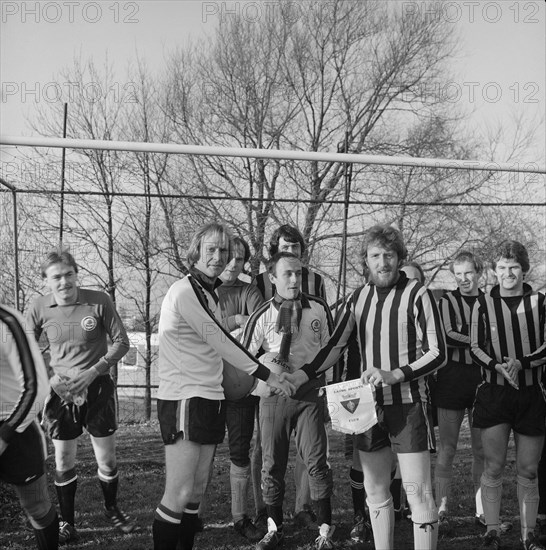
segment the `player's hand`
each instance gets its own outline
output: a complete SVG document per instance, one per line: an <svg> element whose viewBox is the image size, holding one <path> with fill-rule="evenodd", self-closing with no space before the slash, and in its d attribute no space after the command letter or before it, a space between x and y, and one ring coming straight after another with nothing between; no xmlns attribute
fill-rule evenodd
<svg viewBox="0 0 546 550"><path fill-rule="evenodd" d="M506 363L497 363L495 366L495 370L501 374L508 382L510 385L516 389L519 389L518 380L518 376L517 374L519 371L514 372L514 366L505 362Z"/></svg>
<svg viewBox="0 0 546 550"><path fill-rule="evenodd" d="M281 373L280 378L281 382L282 381L286 380L294 386L296 390L300 388L303 384L307 382L309 379L306 373L302 370L298 370L290 374L289 372Z"/></svg>
<svg viewBox="0 0 546 550"><path fill-rule="evenodd" d="M1 438L0 439L0 457L4 453L8 446L8 443Z"/></svg>
<svg viewBox="0 0 546 550"><path fill-rule="evenodd" d="M98 372L93 368L82 371L71 379L67 381L67 386L69 390L72 395L77 395L83 393L89 386L98 376Z"/></svg>
<svg viewBox="0 0 546 550"><path fill-rule="evenodd" d="M236 314L238 315L235 315L235 321L238 327L244 327L249 317L250 316L240 314Z"/></svg>
<svg viewBox="0 0 546 550"><path fill-rule="evenodd" d="M294 392L295 394L296 389L293 384L286 380L281 381L276 373L272 372L267 380L267 384L271 387L273 392L278 395L283 395L289 398Z"/></svg>
<svg viewBox="0 0 546 550"><path fill-rule="evenodd" d="M519 360L508 357L504 357L504 361L506 362L506 369L510 375L513 379L517 380L518 375L520 370L522 370L522 365L520 361Z"/></svg>
<svg viewBox="0 0 546 550"><path fill-rule="evenodd" d="M370 367L362 374L361 379L363 383L371 384L375 387L379 387L385 385L392 385L400 382L394 371L382 370L374 367Z"/></svg>

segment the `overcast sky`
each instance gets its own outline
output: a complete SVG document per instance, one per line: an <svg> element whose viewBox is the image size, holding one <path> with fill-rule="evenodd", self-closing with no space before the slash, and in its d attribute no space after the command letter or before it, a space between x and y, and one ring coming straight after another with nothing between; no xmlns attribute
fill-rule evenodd
<svg viewBox="0 0 546 550"><path fill-rule="evenodd" d="M33 135L25 119L32 118L38 103L58 99L58 89L53 84L55 77L62 69L71 65L75 56L81 56L83 61L92 56L100 67L107 53L110 61L114 62L120 75L118 93L123 93L125 69L136 53L147 60L149 67L162 70L164 54L194 38L211 33L220 19L236 12L250 20L276 8L274 1L255 2L163 1L120 1L82 2L73 1L17 2L3 0L0 4L1 14L0 52L0 79L2 83L0 131L3 135ZM513 112L522 111L535 120L544 115L545 105L546 30L544 1L513 0L444 2L400 1L400 9L427 17L442 17L460 30L462 41L452 68L454 77L447 90L455 103L469 110L474 108L470 123L479 130L502 123L509 129ZM544 124L531 159L545 164ZM63 92L70 92L66 84Z"/></svg>

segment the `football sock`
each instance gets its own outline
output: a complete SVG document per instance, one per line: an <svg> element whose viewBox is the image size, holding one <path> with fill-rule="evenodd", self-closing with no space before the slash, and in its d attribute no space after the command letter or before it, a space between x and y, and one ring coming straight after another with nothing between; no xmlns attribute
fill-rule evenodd
<svg viewBox="0 0 546 550"><path fill-rule="evenodd" d="M354 513L355 516L359 514L364 518L366 518L365 503L365 495L363 479L364 479L363 472L355 469L351 468L349 473Z"/></svg>
<svg viewBox="0 0 546 550"><path fill-rule="evenodd" d="M77 476L75 468L69 470L64 472L56 471L54 481L62 519L72 525L74 525L74 518L75 514L74 510L75 506L75 497L77 486Z"/></svg>
<svg viewBox="0 0 546 550"><path fill-rule="evenodd" d="M104 471L99 468L97 472L104 498L105 506L109 510L116 505L119 477L117 468L109 472Z"/></svg>
<svg viewBox="0 0 546 550"><path fill-rule="evenodd" d="M180 534L180 528L182 513L172 511L160 503L154 514L154 519L152 529L154 546L154 550L176 550Z"/></svg>
<svg viewBox="0 0 546 550"><path fill-rule="evenodd" d="M199 503L188 503L183 512L180 525L179 538L181 550L192 550L194 542L195 535L197 531L197 527Z"/></svg>
<svg viewBox="0 0 546 550"><path fill-rule="evenodd" d="M327 498L319 499L317 502L317 522L320 527L323 524L331 525L332 519L331 499L328 496Z"/></svg>
<svg viewBox="0 0 546 550"><path fill-rule="evenodd" d="M483 472L483 461L478 461L474 459L472 463L472 478L474 485L475 490L476 508L476 513L478 516L483 514L483 508L481 494L481 488L480 484L481 476Z"/></svg>
<svg viewBox="0 0 546 550"><path fill-rule="evenodd" d="M250 478L250 464L244 467L239 467L232 462L230 466L231 503L231 510L234 523L240 521L247 513L247 498L248 486Z"/></svg>
<svg viewBox="0 0 546 550"><path fill-rule="evenodd" d="M412 516L414 539L414 548L422 550L436 550L437 546L438 532L438 514L436 510L429 510L431 511L419 512L412 512Z"/></svg>
<svg viewBox="0 0 546 550"><path fill-rule="evenodd" d="M57 550L59 538L59 523L57 514L54 506L52 505L46 516L35 521L38 524L43 524L40 527L33 525L34 533L38 550Z"/></svg>
<svg viewBox="0 0 546 550"><path fill-rule="evenodd" d="M394 547L394 508L391 496L388 500L382 503L373 504L367 501L373 533L374 541L376 550L392 550Z"/></svg>
<svg viewBox="0 0 546 550"><path fill-rule="evenodd" d="M524 542L527 538L529 532L533 532L536 525L536 520L538 509L539 500L538 487L538 479L527 479L517 475L517 493L519 505L521 528L521 535Z"/></svg>
<svg viewBox="0 0 546 550"><path fill-rule="evenodd" d="M278 530L282 530L283 522L283 511L282 506L266 505L268 516L270 518L274 521L276 525Z"/></svg>
<svg viewBox="0 0 546 550"><path fill-rule="evenodd" d="M502 491L502 477L496 479L489 476L484 472L481 477L481 493L487 532L494 530L498 531L500 522L500 511Z"/></svg>

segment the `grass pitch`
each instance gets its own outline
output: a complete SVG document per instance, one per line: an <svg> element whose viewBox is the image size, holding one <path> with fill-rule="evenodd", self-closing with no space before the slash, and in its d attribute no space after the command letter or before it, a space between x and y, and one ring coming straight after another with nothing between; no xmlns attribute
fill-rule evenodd
<svg viewBox="0 0 546 550"><path fill-rule="evenodd" d="M122 422L118 434L118 456L120 475L119 501L122 509L137 519L138 529L129 535L124 535L111 528L102 514L102 494L96 477L96 465L89 439L84 435L80 440L78 451L78 490L76 498L76 525L81 537L79 542L65 546L70 549L149 550L153 548L151 532L154 511L163 493L164 475L164 455L157 422L140 422L131 414L130 423ZM229 455L226 442L218 447L213 474L208 494L207 510L203 518L206 524L205 531L197 536L194 548L212 550L250 550L255 548L234 532L231 521L229 478ZM474 524L473 508L474 498L471 477L471 457L468 427L465 420L461 434L460 449L455 460L451 512L452 534L439 540L438 550L470 550L480 548L484 528ZM330 430L330 461L334 474L333 521L336 526L334 537L340 550L355 549L348 540L353 518L351 494L348 476L350 462L344 458L344 435ZM10 486L0 483L0 549L19 550L34 548L33 534L26 517L22 512ZM503 549L520 549L518 508L516 494L514 448L511 442L504 484L503 505L503 520L513 521L514 530L503 535ZM317 533L295 528L290 521L294 500L293 459L287 473L287 492L285 510L285 550L311 550ZM413 548L413 534L411 522L404 520L395 527L395 550L409 550ZM51 498L56 502L53 480L54 464L51 455L47 461ZM367 544L362 550L372 549L374 544ZM252 497L250 493L250 506L253 511Z"/></svg>

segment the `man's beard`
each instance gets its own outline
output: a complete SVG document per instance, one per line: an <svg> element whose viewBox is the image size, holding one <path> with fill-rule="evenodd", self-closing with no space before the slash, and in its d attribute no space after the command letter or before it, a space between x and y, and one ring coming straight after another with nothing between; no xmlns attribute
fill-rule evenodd
<svg viewBox="0 0 546 550"><path fill-rule="evenodd" d="M399 270L395 269L387 272L383 271L382 274L384 275L389 274L387 278L384 276L382 277L378 274L370 273L369 279L376 287L381 288L387 288L393 286L396 282L398 278L398 271Z"/></svg>

